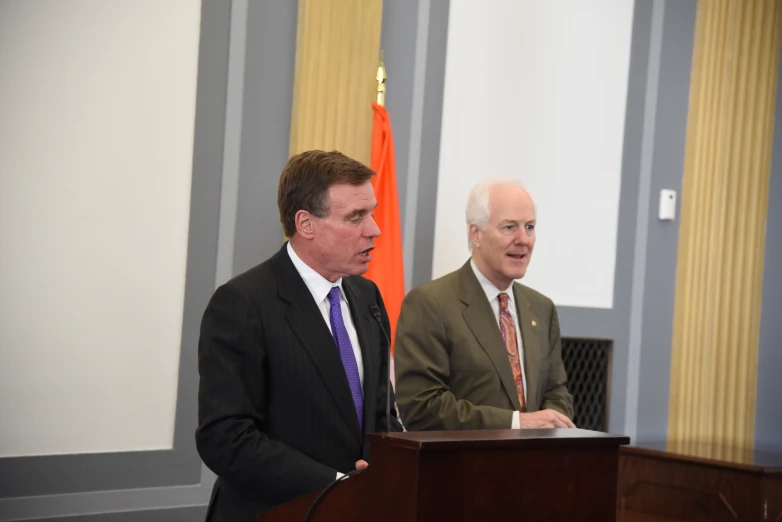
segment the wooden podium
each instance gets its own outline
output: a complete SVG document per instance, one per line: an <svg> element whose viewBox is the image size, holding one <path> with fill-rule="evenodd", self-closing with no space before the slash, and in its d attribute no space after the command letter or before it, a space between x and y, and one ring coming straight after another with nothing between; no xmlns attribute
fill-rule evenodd
<svg viewBox="0 0 782 522"><path fill-rule="evenodd" d="M436 522L479 521L563 521L584 520L607 521L615 519L619 445L630 443L628 437L575 429L548 429L544 430L498 430L388 433L368 434L367 441L371 444L372 458L368 469L339 483L323 496L311 515L310 521ZM258 522L302 521L311 504L320 492L316 491L259 515Z"/></svg>

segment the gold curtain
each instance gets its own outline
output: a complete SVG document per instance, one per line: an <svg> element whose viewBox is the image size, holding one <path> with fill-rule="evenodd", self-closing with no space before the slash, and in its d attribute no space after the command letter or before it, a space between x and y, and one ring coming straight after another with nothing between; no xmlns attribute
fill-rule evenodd
<svg viewBox="0 0 782 522"><path fill-rule="evenodd" d="M707 456L725 458L753 447L762 276L772 140L782 25L782 2L778 0L698 0L686 147L676 285L668 438L671 446Z"/></svg>
<svg viewBox="0 0 782 522"><path fill-rule="evenodd" d="M378 65L382 15L382 0L299 0L297 42L290 144L290 153L294 154L308 149L338 150L355 159L369 165L373 114L371 104L376 94L376 73Z"/></svg>

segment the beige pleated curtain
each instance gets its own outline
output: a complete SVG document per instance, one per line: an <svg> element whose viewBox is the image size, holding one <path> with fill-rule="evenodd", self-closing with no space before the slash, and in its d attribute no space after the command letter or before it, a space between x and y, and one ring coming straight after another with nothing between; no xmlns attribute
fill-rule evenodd
<svg viewBox="0 0 782 522"><path fill-rule="evenodd" d="M672 449L682 449L723 459L753 446L761 296L772 141L782 29L782 0L702 0L698 1L682 196L676 287L668 437Z"/></svg>
<svg viewBox="0 0 782 522"><path fill-rule="evenodd" d="M369 165L373 114L371 103L375 98L377 88L375 76L378 65L382 16L382 0L299 0L297 42L290 144L291 154L311 149L339 150L349 156Z"/></svg>

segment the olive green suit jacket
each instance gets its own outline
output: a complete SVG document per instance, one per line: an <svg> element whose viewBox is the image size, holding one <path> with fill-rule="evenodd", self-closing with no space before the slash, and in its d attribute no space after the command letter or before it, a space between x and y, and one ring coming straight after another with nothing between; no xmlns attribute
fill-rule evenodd
<svg viewBox="0 0 782 522"><path fill-rule="evenodd" d="M394 359L397 403L405 428L412 430L501 429L511 427L513 411L520 411L520 404L502 335L487 298L468 261L461 269L412 290L405 298L396 331ZM573 418L572 396L566 388L567 378L561 355L561 339L556 308L551 300L539 293L518 283L514 283L513 289L521 332L528 412L551 408Z"/></svg>

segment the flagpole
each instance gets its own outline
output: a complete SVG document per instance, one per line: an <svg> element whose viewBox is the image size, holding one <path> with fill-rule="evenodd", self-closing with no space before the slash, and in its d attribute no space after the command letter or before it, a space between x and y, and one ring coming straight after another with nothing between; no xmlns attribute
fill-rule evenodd
<svg viewBox="0 0 782 522"><path fill-rule="evenodd" d="M383 51L381 48L380 53L380 59L377 71L377 77L376 75L377 85L377 96L376 101L379 105L384 106L386 89L385 83L386 77L386 70L384 64L384 58Z"/></svg>

